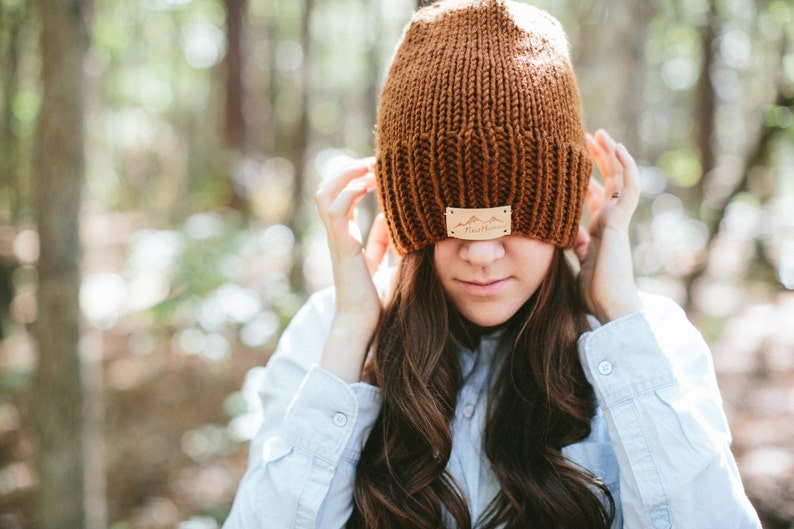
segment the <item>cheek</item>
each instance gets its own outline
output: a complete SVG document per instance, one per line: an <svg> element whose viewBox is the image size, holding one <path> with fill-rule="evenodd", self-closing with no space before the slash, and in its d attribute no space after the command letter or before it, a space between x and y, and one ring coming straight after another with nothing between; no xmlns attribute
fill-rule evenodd
<svg viewBox="0 0 794 529"><path fill-rule="evenodd" d="M527 268L527 273L535 277L540 282L549 273L555 254L556 248L548 243L544 243L537 241L532 241L533 244L526 247L520 259L524 263L530 264Z"/></svg>
<svg viewBox="0 0 794 529"><path fill-rule="evenodd" d="M449 275L449 271L452 265L458 257L458 254L454 240L450 239L446 239L436 243L434 246L433 255L433 265L437 275L442 279Z"/></svg>
<svg viewBox="0 0 794 529"><path fill-rule="evenodd" d="M543 280L549 273L552 265L554 254L554 250L552 249L545 252L537 261L539 264L536 270L536 280L539 285Z"/></svg>

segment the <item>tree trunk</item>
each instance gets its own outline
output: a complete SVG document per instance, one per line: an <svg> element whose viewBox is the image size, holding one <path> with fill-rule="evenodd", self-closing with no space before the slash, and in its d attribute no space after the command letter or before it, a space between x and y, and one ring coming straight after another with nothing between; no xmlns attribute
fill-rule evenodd
<svg viewBox="0 0 794 529"><path fill-rule="evenodd" d="M39 354L35 378L38 482L37 497L37 529L82 529L86 523L84 503L83 410L84 402L79 351L80 315L78 300L80 280L79 267L81 252L78 217L85 166L83 121L84 117L83 102L84 84L83 63L89 40L88 24L89 0L40 0L41 27L42 89L43 93L38 134L37 169L35 175L35 202L41 250L38 271L37 321L32 326Z"/></svg>
<svg viewBox="0 0 794 529"><path fill-rule="evenodd" d="M644 74L647 67L645 44L648 29L655 14L655 3L649 0L639 0L635 2L600 2L592 5L590 13L583 13L585 22L580 25L580 33L575 50L575 65L580 84L587 125L591 132L598 128L604 128L615 138L625 144L635 157L642 158L636 128L643 110Z"/></svg>
<svg viewBox="0 0 794 529"><path fill-rule="evenodd" d="M14 126L15 117L13 110L14 100L18 93L19 77L18 69L24 33L23 28L27 22L28 4L24 2L14 8L10 8L0 13L0 29L3 33L2 38L7 41L3 45L2 70L0 77L3 83L2 98L2 127L0 131L0 183L7 202L0 205L3 214L8 214L8 218L0 219L1 221L14 222L18 220L19 212L22 207L19 190L18 172L19 164L19 138Z"/></svg>
<svg viewBox="0 0 794 529"><path fill-rule="evenodd" d="M290 148L290 158L295 170L295 176L292 197L292 213L290 223L290 227L294 235L293 264L290 280L294 290L300 293L305 293L306 284L303 272L304 251L303 240L309 223L308 219L309 215L305 193L305 170L307 166L307 153L309 146L310 126L309 122L310 82L313 55L311 48L312 41L310 32L312 15L314 8L314 0L304 0L304 9L300 32L300 44L303 51L303 62L296 81L296 89L300 95L299 113Z"/></svg>
<svg viewBox="0 0 794 529"><path fill-rule="evenodd" d="M767 124L762 126L758 134L756 142L745 157L741 173L742 177L727 196L717 204L708 218L703 220L708 228L708 241L705 248L710 248L712 244L719 234L720 225L726 214L728 206L737 195L748 191L753 168L765 164L771 147L778 135L786 133L775 125ZM695 282L707 272L704 264L682 279L687 292L687 303L684 308L691 314L694 310L692 288ZM778 86L778 92L775 102L776 106L794 111L794 96L787 95L786 90L783 86ZM764 255L756 255L758 264L766 268L772 268ZM767 200L770 197L758 197Z"/></svg>
<svg viewBox="0 0 794 529"><path fill-rule="evenodd" d="M247 130L244 112L245 91L244 86L243 33L246 0L226 0L227 22L226 34L227 42L227 49L225 58L226 74L225 124L224 131L226 146L241 149L245 147L247 139Z"/></svg>
<svg viewBox="0 0 794 529"><path fill-rule="evenodd" d="M28 21L29 8L25 1L12 8L4 8L0 13L0 49L2 53L0 60L0 81L2 85L2 98L0 120L0 198L0 226L16 226L20 216L20 212L27 204L27 196L23 199L20 188L20 138L15 123L13 104L19 90L19 66L24 39L28 36L24 29ZM5 327L9 319L9 309L14 296L12 276L17 267L16 259L12 256L0 256L0 339L5 337Z"/></svg>
<svg viewBox="0 0 794 529"><path fill-rule="evenodd" d="M715 0L710 0L707 21L703 32L701 44L702 54L702 65L696 93L695 110L697 133L697 140L700 156L703 175L697 185L692 187L689 193L690 209L697 211L702 215L710 213L702 210L701 206L704 196L704 185L710 172L716 167L716 157L714 139L716 124L717 102L711 75L715 59L715 46L718 33L718 18Z"/></svg>

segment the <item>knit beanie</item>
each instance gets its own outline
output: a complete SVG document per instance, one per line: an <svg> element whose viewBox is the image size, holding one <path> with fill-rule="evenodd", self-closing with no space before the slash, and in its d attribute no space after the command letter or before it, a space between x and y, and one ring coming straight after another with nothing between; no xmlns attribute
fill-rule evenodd
<svg viewBox="0 0 794 529"><path fill-rule="evenodd" d="M376 137L376 177L379 198L395 249L401 256L446 238L487 239L518 233L566 248L574 244L592 165L586 146L578 89L568 52L567 38L558 21L542 10L507 0L443 0L417 11L406 28L388 70L380 96Z"/></svg>

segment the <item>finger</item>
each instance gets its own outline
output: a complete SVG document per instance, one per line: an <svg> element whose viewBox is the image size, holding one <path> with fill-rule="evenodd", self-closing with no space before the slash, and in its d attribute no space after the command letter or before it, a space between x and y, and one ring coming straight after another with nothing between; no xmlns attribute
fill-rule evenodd
<svg viewBox="0 0 794 529"><path fill-rule="evenodd" d="M584 226L580 225L578 230L573 249L577 258L580 263L584 263L586 259L590 240L589 234L587 230Z"/></svg>
<svg viewBox="0 0 794 529"><path fill-rule="evenodd" d="M390 244L390 240L384 215L380 214L375 217L370 230L365 251L365 256L370 274L374 274L382 262Z"/></svg>
<svg viewBox="0 0 794 529"><path fill-rule="evenodd" d="M638 201L641 189L639 178L639 171L635 161L624 145L618 144L616 151L616 155L619 162L623 168L623 194L626 200L634 201Z"/></svg>
<svg viewBox="0 0 794 529"><path fill-rule="evenodd" d="M376 187L376 182L374 173L366 173L362 178L353 181L355 184L359 184L365 186L366 192L362 194L355 197L352 206L351 211L351 215L354 214L359 203L369 192L373 191Z"/></svg>
<svg viewBox="0 0 794 529"><path fill-rule="evenodd" d="M599 170L602 174L602 176L613 171L614 169L611 163L607 151L603 145L603 142L597 140L596 136L600 137L603 132L600 128L595 134L597 135L595 136L588 134L586 135L587 147L591 155L594 159Z"/></svg>
<svg viewBox="0 0 794 529"><path fill-rule="evenodd" d="M612 138L606 130L602 129L598 129L593 137L593 141L598 148L604 160L603 161L608 164L607 170L610 172L614 172L616 170L617 162L616 158L612 155L618 143Z"/></svg>
<svg viewBox="0 0 794 529"><path fill-rule="evenodd" d="M348 255L361 254L362 246L360 231L357 224L353 221L353 205L367 193L366 187L360 183L352 184L341 192L333 203L326 208L319 206L319 210L321 219L326 229L328 244L332 255L343 254Z"/></svg>
<svg viewBox="0 0 794 529"><path fill-rule="evenodd" d="M340 196L344 192L363 189L368 191L375 188L373 173L358 168L350 171L344 171L320 186L315 196L315 201L321 209L330 207Z"/></svg>
<svg viewBox="0 0 794 529"><path fill-rule="evenodd" d="M588 184L586 199L588 210L588 214L591 220L596 217L603 207L605 199L604 196L604 187L595 178L591 178Z"/></svg>
<svg viewBox="0 0 794 529"><path fill-rule="evenodd" d="M344 211L348 218L352 219L355 208L363 197L369 192L376 188L374 173L370 172L366 172L361 176L353 176L348 173L341 181L346 184L340 187L339 181L330 184L328 189L323 189L319 190L315 197L321 216L325 212L330 211L335 212Z"/></svg>
<svg viewBox="0 0 794 529"><path fill-rule="evenodd" d="M616 152L618 144L605 130L599 128L594 137L594 142L599 148L599 155L596 159L597 162L604 178L605 195L610 199L613 198L613 194L617 192L621 192L624 185L623 176L623 165L619 162Z"/></svg>
<svg viewBox="0 0 794 529"><path fill-rule="evenodd" d="M593 158L597 167L603 178L604 182L610 184L610 191L614 183L612 176L615 170L615 160L613 160L605 148L602 142L597 141L594 136L587 134L587 146L590 154ZM604 186L600 186L600 193L606 192ZM600 137L604 132L600 130L595 133Z"/></svg>
<svg viewBox="0 0 794 529"><path fill-rule="evenodd" d="M623 176L623 166L618 159L616 154L618 143L604 130L602 129L596 132L595 140L601 148L603 152L604 164L607 169L605 173L603 173L604 179L605 194L608 199L616 198L614 194L622 191L624 185Z"/></svg>
<svg viewBox="0 0 794 529"><path fill-rule="evenodd" d="M315 195L315 199L318 203L322 202L329 203L335 199L339 193L355 179L364 177L374 172L374 158L364 158L352 162L337 173L321 182Z"/></svg>
<svg viewBox="0 0 794 529"><path fill-rule="evenodd" d="M346 186L328 203L320 202L318 206L321 218L325 221L352 221L354 217L355 206L363 199L370 190L366 181L358 180L350 183Z"/></svg>
<svg viewBox="0 0 794 529"><path fill-rule="evenodd" d="M595 161L600 172L601 170L601 165L600 158L602 154L600 146L596 142L591 134L587 133L586 136L586 145L591 156Z"/></svg>

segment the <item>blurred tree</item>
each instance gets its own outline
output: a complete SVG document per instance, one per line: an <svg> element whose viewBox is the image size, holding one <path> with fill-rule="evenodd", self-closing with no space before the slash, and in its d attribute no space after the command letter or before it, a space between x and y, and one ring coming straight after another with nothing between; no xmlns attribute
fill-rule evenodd
<svg viewBox="0 0 794 529"><path fill-rule="evenodd" d="M587 125L592 128L606 128L615 138L620 138L635 155L642 157L642 149L634 130L644 108L644 93L647 63L645 47L648 29L656 13L655 3L651 0L639 0L635 2L586 2L576 6L584 23L580 24L579 46L575 48L576 55L574 59L581 86Z"/></svg>
<svg viewBox="0 0 794 529"><path fill-rule="evenodd" d="M702 31L701 51L702 55L701 69L696 91L695 108L695 116L697 135L697 142L700 152L702 172L704 176L714 169L716 162L715 142L714 133L716 126L717 99L712 78L715 60L716 48L718 44L717 38L720 32L716 4L715 0L709 0L709 6L705 25ZM701 178L697 185L693 186L689 197L692 203L698 205L702 203L703 197L703 182L707 179Z"/></svg>
<svg viewBox="0 0 794 529"><path fill-rule="evenodd" d="M20 181L20 128L14 113L14 105L19 93L19 70L28 21L29 3L24 1L0 8L0 82L2 97L0 106L0 226L15 227L27 200L24 188ZM13 296L12 276L18 264L7 247L0 252L0 340L5 336L5 329Z"/></svg>
<svg viewBox="0 0 794 529"><path fill-rule="evenodd" d="M246 4L246 0L225 0L226 12L226 34L227 46L225 60L226 71L225 110L225 142L228 147L242 149L246 146L247 136L247 126L244 112L245 100L245 77L244 66L245 62L244 45L244 27Z"/></svg>
<svg viewBox="0 0 794 529"><path fill-rule="evenodd" d="M312 18L315 5L315 0L304 0L299 35L299 45L304 57L295 80L294 88L298 94L299 102L295 124L289 147L289 157L295 171L294 184L292 188L292 210L289 225L294 237L293 260L294 265L290 278L291 285L299 292L306 292L306 283L302 266L304 255L304 237L309 225L309 211L305 198L306 182L311 129L309 119L311 69L313 56L312 49Z"/></svg>
<svg viewBox="0 0 794 529"><path fill-rule="evenodd" d="M99 453L107 468L107 529L212 528L224 518L246 461L245 444L257 397L234 393L248 367L264 362L304 295L331 282L323 234L310 197L316 178L349 157L371 154L379 80L412 9L435 0L195 0L95 1L91 51L86 62L86 184L82 207L82 258L74 236L79 175L55 159L73 147L83 132L63 121L64 139L44 140L45 123L76 117L79 106L52 93L68 94L80 69L73 58L54 66L51 45L45 59L47 93L40 94L39 22L30 0L0 0L0 266L8 264L12 321L0 343L0 527L31 527L33 491L32 448L38 441L63 467L78 450L67 428L32 431L32 394L40 394L39 406L58 398L62 422L91 421L91 388L100 380L107 453ZM551 11L569 32L589 128L605 127L627 144L642 164L643 194L632 233L641 288L687 301L709 339L737 326L739 307L768 306L768 314L729 339L723 355L744 389L724 385L728 415L736 425L737 409L748 409L745 427L735 430L739 456L774 448L793 455L787 429L770 442L770 428L756 427L760 411L781 418L768 404L788 402L762 390L784 391L792 375L788 315L775 297L794 284L794 226L788 213L794 204L794 49L794 4L789 0L637 0L521 0ZM793 518L783 456L770 463L740 462L752 499L769 507L764 527L789 527ZM58 225L42 224L42 279L36 332L60 336L59 348L42 350L42 368L33 388L29 382L35 358L25 325L37 315L32 299L37 289L31 179L39 184L38 214ZM83 358L78 364L74 342L77 315L73 269L79 257L83 276L83 310L91 326L81 335ZM778 317L755 345L765 379L747 377L751 357L743 351L758 329ZM42 485L61 501L76 497L76 486L53 483L54 471L40 470ZM78 30L69 8L52 0L38 0L52 15L45 28L59 21ZM41 158L33 155L36 121L43 96ZM378 204L373 195L358 210L364 228ZM62 268L53 266L54 253L76 252ZM85 425L83 441L96 454L96 434ZM83 374L83 408L77 404L77 370ZM91 495L91 477L106 468L92 468L83 489ZM778 370L780 386L768 383L773 368ZM240 404L250 396L253 409Z"/></svg>
<svg viewBox="0 0 794 529"><path fill-rule="evenodd" d="M228 170L230 176L233 180L240 154L246 153L249 147L248 126L245 110L247 101L245 57L245 35L247 0L224 0L226 15L226 51L224 59L225 73L223 145L232 150L231 165ZM229 206L245 215L250 209L247 197L239 185L231 184Z"/></svg>
<svg viewBox="0 0 794 529"><path fill-rule="evenodd" d="M41 58L42 105L38 134L37 169L35 179L35 202L40 244L38 305L37 319L33 329L39 353L34 385L36 405L38 491L37 496L37 528L42 529L79 529L87 526L84 502L83 413L84 403L79 350L80 330L79 288L81 247L78 230L78 218L84 174L84 81L83 64L89 42L89 0L44 0L39 3Z"/></svg>
<svg viewBox="0 0 794 529"><path fill-rule="evenodd" d="M0 204L4 215L9 217L6 221L18 218L20 202L18 183L19 137L14 111L14 103L19 91L19 66L21 58L24 29L27 22L28 2L20 2L16 4L0 9L0 25L2 40L0 47L2 51L0 79L2 79L2 130L0 130L0 141L2 156L0 156L0 186L2 186L2 204Z"/></svg>
<svg viewBox="0 0 794 529"><path fill-rule="evenodd" d="M696 140L700 157L702 177L693 185L679 193L687 202L687 209L693 212L694 216L703 222L707 232L706 249L711 248L720 233L720 227L726 217L729 207L738 197L755 189L754 194L762 204L768 204L777 186L770 184L753 186L753 179L768 179L767 172L755 170L764 166L775 165L772 161L775 142L778 138L787 134L788 123L780 123L774 119L759 123L756 130L750 129L747 134L746 148L741 160L738 178L733 182L719 184L720 180L727 180L724 169L719 166L720 150L717 136L720 108L726 103L720 101L714 77L724 59L719 52L725 41L724 22L716 1L709 0L705 24L703 28L701 45L702 63L695 96L695 120ZM785 79L785 65L789 52L789 36L784 32L779 36L778 55L772 59L777 67L757 78L774 98L764 106L789 115L794 109L794 98L790 84ZM682 278L687 295L687 310L692 312L695 308L693 291L698 282L707 272L708 260L704 261ZM771 278L775 276L774 265L764 251L753 252L752 258L755 274ZM757 47L762 48L761 42L777 40L774 35L760 35ZM720 197L710 196L709 188L723 187ZM743 96L748 100L758 95L751 92ZM765 189L767 193L759 193L757 189ZM757 116L757 107L753 110Z"/></svg>

